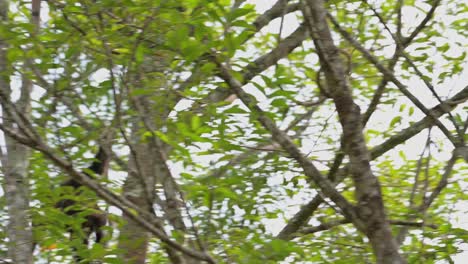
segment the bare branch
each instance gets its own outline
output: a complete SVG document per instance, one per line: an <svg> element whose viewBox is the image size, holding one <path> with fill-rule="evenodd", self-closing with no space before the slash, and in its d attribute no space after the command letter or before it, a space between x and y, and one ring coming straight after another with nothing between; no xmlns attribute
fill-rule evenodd
<svg viewBox="0 0 468 264"><path fill-rule="evenodd" d="M268 25L271 21L284 15L293 12L298 11L300 6L299 4L295 4L287 5L288 0L278 0L271 8L258 17L257 18L253 24L255 26L255 30L253 34L252 35L261 30L264 26Z"/></svg>
<svg viewBox="0 0 468 264"><path fill-rule="evenodd" d="M447 185L448 183L448 179L451 174L456 161L459 157L464 148L468 148L468 147L463 147L461 148L456 148L453 152L452 156L447 163L446 167L441 179L439 181L437 185L432 191L429 197L426 197L420 207L418 211L423 211L427 210L430 206L440 194Z"/></svg>

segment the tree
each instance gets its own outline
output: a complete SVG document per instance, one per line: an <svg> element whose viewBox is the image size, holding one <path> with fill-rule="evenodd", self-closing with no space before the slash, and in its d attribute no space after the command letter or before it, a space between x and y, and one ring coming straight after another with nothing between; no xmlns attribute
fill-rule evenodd
<svg viewBox="0 0 468 264"><path fill-rule="evenodd" d="M30 151L27 146L16 141L7 135L4 138L6 152L4 155L0 149L2 169L2 173L4 177L3 185L4 197L8 210L9 221L6 230L7 236L9 240L7 244L8 252L8 258L12 260L16 263L32 263L32 255L28 252L32 251L33 245L31 221L28 215L29 203L29 186L27 174L29 165ZM2 107L2 126L11 130L15 130L15 125L16 111L21 112L23 117L29 119L31 118L31 99L30 95L32 88L32 82L25 73L17 72L20 77L21 82L20 87L16 87L19 91L20 95L15 104ZM3 74L0 78L0 84L4 98L11 98L12 92L10 84L10 77L13 73L7 57L8 42L3 39L0 42L0 70ZM0 1L0 20L2 24L8 23L8 1ZM31 35L36 35L39 28L39 19L36 12L31 18L32 30ZM37 0L32 8L39 11L40 7ZM30 63L31 59L29 58L23 61L27 66Z"/></svg>
<svg viewBox="0 0 468 264"><path fill-rule="evenodd" d="M452 262L468 233L450 218L460 212L457 202L466 198L463 192L468 157L466 108L458 107L468 99L465 75L466 51L466 4L461 1L446 3L439 1L295 1L279 0L259 15L255 5L241 1L198 1L48 1L43 10L42 25L38 22L37 0L33 11L22 1L12 1L9 19L3 16L1 30L3 86L0 92L3 122L0 127L8 144L2 155L4 197L8 210L1 215L11 223L5 227L4 259L13 263L30 263L32 258L56 263L71 262L74 255L104 263L374 263L419 263ZM95 212L96 201L108 214L105 244L82 245L83 233L80 229L87 214ZM112 166L108 177L99 177L84 170L99 146L111 148ZM81 205L79 214L71 216L53 206L64 197ZM59 184L70 177L86 186L77 192ZM11 164L22 165L22 182L12 180ZM30 248L37 243L36 251L21 250L23 259L14 255L23 241ZM15 236L14 231L27 230L32 225L35 238ZM18 75L31 85L16 93ZM20 197L10 191L17 184L22 190ZM19 159L12 144L24 150ZM18 217L22 220L19 228L12 227ZM4 3L2 14L8 13Z"/></svg>

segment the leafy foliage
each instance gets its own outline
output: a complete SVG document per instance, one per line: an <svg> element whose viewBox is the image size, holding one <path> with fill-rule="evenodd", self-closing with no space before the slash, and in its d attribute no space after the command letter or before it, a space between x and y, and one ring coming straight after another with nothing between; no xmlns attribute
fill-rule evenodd
<svg viewBox="0 0 468 264"><path fill-rule="evenodd" d="M321 92L321 66L312 41L306 39L285 54L267 57L269 61L260 60L287 40L276 25L282 14L288 22L293 16L284 10L268 29L261 30L255 5L245 4L233 9L231 1L194 0L190 1L84 1L49 1L40 32L36 35L30 22L28 6L22 1L14 1L9 21L0 26L0 38L8 43L7 56L12 84L18 86L18 76L26 75L35 84L32 94L32 123L39 134L56 153L70 161L78 168L86 167L101 135L109 125L118 129L112 149L124 163L131 158L134 144L129 137L134 126L139 126L138 137L148 145L155 140L162 142L168 164L185 204L181 207L189 236L200 240L219 263L370 263L375 261L369 241L348 222L309 234L295 232L292 239L282 240L276 236L299 208L321 193L290 155L273 142L271 135L257 120L258 115L233 97L226 83L219 78L217 66L211 59L213 51L219 60L232 67L232 73L256 102L317 166L324 175L336 176L333 166L345 171L348 160L336 158L342 154L341 128L334 103ZM431 20L410 40L411 35L434 3L430 1L326 1L326 7L331 15L384 65L390 69L426 106L440 103L423 81L434 85L438 96L444 100L461 90L466 62L466 3L455 1L440 4ZM417 226L392 225L394 236L405 236L401 248L410 263L433 263L452 260L466 244L468 231L453 219L461 215L459 202L465 200L467 165L460 160L456 164L446 186L428 208L420 209L441 182L452 144L437 128L425 130L405 143L394 144L389 152L373 161L373 171L380 181L388 219L421 224ZM93 210L86 210L72 217L53 207L60 198L72 199L85 207L98 198L86 187L78 194L69 189L56 187L67 177L42 154L34 152L30 165L31 208L35 237L41 249L35 258L57 263L70 260L73 248L88 259L99 259L106 263L119 263L118 231L124 224L119 211L110 206L111 223L106 232L106 246L94 244L88 249L83 246L79 233L84 219ZM371 117L363 130L370 150L375 149L425 116L383 76L380 71L336 31L334 37L349 68L348 80L361 111ZM333 203L326 199L310 216L305 228L344 219ZM466 109L458 108L440 121L465 144L461 130L466 124ZM116 193L121 192L126 169L115 161L108 179L98 179ZM151 240L148 263L163 263L171 261L159 240ZM354 202L354 183L347 177L336 187L348 200ZM180 241L184 234L178 234L166 219L165 226L174 239ZM156 182L156 194L164 194L163 182ZM151 105L140 105L139 97L147 99ZM67 232L70 228L79 236L70 238ZM0 259L4 256L5 241L0 248ZM289 25L283 21L282 28L289 33ZM395 37L402 37L399 41L411 41L404 44L395 42ZM378 104L373 110L370 106L375 99ZM0 210L0 218L6 218L6 212ZM148 111L156 115L143 117ZM149 118L154 126L146 126ZM162 207L155 203L156 212ZM409 21L415 16L419 22ZM299 14L295 21L304 19Z"/></svg>

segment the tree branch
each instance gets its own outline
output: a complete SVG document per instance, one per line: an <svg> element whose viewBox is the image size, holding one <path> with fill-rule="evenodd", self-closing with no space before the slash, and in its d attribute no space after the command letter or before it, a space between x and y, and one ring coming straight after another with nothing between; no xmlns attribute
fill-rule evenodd
<svg viewBox="0 0 468 264"><path fill-rule="evenodd" d="M340 220L324 223L319 224L321 225L310 227L306 227L300 230L299 232L303 235L315 233L322 231L328 230L334 227L350 223L347 219L342 219ZM417 228L424 227L429 227L433 229L437 229L439 227L436 225L432 224L428 224L424 222L415 222L399 220L389 220L390 225L395 225L411 227Z"/></svg>
<svg viewBox="0 0 468 264"><path fill-rule="evenodd" d="M434 121L432 117L427 116L395 135L391 137L384 142L370 150L371 161L379 157L395 147L416 135L424 129L428 128L434 125ZM308 203L300 208L300 210L289 220L287 224L279 233L276 237L280 239L288 240L291 239L291 235L299 230L299 228L307 223L311 216L317 209L323 201L323 198L319 195L317 195ZM440 117L448 111L452 110L458 105L468 100L468 86L461 91L449 99L438 105L430 110L434 116ZM345 167L337 171L335 179L332 181L336 184L342 181L347 173L349 166L347 164Z"/></svg>
<svg viewBox="0 0 468 264"><path fill-rule="evenodd" d="M366 49L359 43L345 30L341 27L336 19L332 15L328 13L327 16L343 37L355 48L361 52L366 59L370 62L387 78L396 85L399 90L415 105L425 114L432 117L434 119L437 126L454 145L454 146L458 145L458 141L442 123L436 117L432 116L428 109L410 92L404 84L400 82L390 70L384 66Z"/></svg>
<svg viewBox="0 0 468 264"><path fill-rule="evenodd" d="M242 90L242 83L233 77L228 68L222 64L214 57L214 62L218 65L219 75L239 98L255 115L264 128L270 132L274 141L281 145L284 150L288 152L290 156L300 164L304 171L305 175L315 182L323 193L328 197L341 209L344 216L351 219L355 219L357 218L354 206L347 201L334 187L333 184L322 175L309 158L302 154L298 148L289 137L288 135L278 128L275 124L260 108L256 103L254 98Z"/></svg>
<svg viewBox="0 0 468 264"><path fill-rule="evenodd" d="M88 175L76 170L70 162L56 155L52 149L42 142L41 138L25 138L10 130L1 125L0 124L0 129L13 139L22 144L40 152L74 179L92 190L101 198L110 204L115 206L118 208L131 219L149 231L170 247L194 258L206 261L209 263L215 263L214 259L206 253L187 248L179 244L171 239L163 233L161 223L157 222L150 214L123 197L112 192L101 185Z"/></svg>
<svg viewBox="0 0 468 264"><path fill-rule="evenodd" d="M267 69L271 66L275 65L279 60L287 56L293 50L299 46L306 39L308 35L306 26L302 24L289 36L281 41L276 48L273 49L268 53L258 58L248 65L242 70L242 76L241 81L243 86L251 80L260 73ZM224 100L232 94L232 91L223 87L219 87L212 92L203 100L215 103ZM198 106L196 103L194 107Z"/></svg>

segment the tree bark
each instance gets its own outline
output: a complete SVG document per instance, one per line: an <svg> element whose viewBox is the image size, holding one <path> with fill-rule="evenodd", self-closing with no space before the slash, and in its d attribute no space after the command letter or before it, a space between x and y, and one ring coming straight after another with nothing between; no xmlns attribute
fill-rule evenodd
<svg viewBox="0 0 468 264"><path fill-rule="evenodd" d="M118 246L123 262L131 264L145 264L148 245L150 237L147 230L124 214L123 218L126 222L120 231L119 242ZM145 194L146 191L142 182L143 173L139 169L138 164L141 164L142 160L138 158L141 156L148 158L148 153L144 153L141 144L136 144L134 150L139 156L135 157L135 154L131 155L128 166L128 175L124 183L122 195L133 203L140 206L145 210L151 211L152 204L150 204ZM136 124L132 132L132 141L137 141L138 135L138 127ZM147 164L143 160L143 164Z"/></svg>
<svg viewBox="0 0 468 264"><path fill-rule="evenodd" d="M168 106L172 102L171 98L157 93L166 93L166 82L161 76L160 88L150 87L152 93L168 100L157 104L146 96L137 96L130 99L133 110L138 114L133 123L131 139L131 155L129 166L128 176L124 184L123 195L127 198L142 206L156 217L153 206L156 201L163 212L164 217L175 230L180 231L182 235L178 242L183 245L186 229L180 209L181 202L178 198L178 189L166 163L167 148L154 133L160 129L165 118L169 112L164 106ZM122 256L127 262L136 264L145 263L145 257L149 239L147 232L130 220L122 229L119 241L119 249L126 254ZM162 56L158 58L152 58L144 63L139 72L134 74L132 80L126 85L140 87L146 77L145 73L162 72L167 65L166 59ZM181 254L163 245L172 263L183 263L192 258ZM163 194L156 193L156 183L162 186ZM137 244L133 243L134 240L141 241ZM142 132L149 133L143 136Z"/></svg>
<svg viewBox="0 0 468 264"><path fill-rule="evenodd" d="M370 165L370 155L365 142L363 134L362 119L359 106L353 100L351 88L347 80L344 63L340 57L338 48L334 45L331 32L328 26L326 16L327 12L323 0L306 0L303 4L303 12L324 71L328 90L335 104L343 131L344 149L350 160L350 170L355 187L355 195L358 202L356 208L357 218L353 219L355 226L369 238L371 244L378 263L406 263L399 253L397 244L392 234L390 226L385 213L380 184L377 178L373 175Z"/></svg>
<svg viewBox="0 0 468 264"><path fill-rule="evenodd" d="M7 227L8 247L8 257L13 263L20 264L29 264L33 263L33 239L31 223L31 219L29 213L29 182L28 175L30 151L27 147L4 135L6 146L6 153L2 153L1 163L5 181L3 187L4 189L9 219ZM9 98L11 94L11 90L9 76L12 71L6 56L6 51L9 45L0 39L0 71L2 75L0 78L0 89L4 89ZM15 104L18 110L21 111L26 118L30 117L31 108L30 101L30 95L32 83L23 75L20 97ZM5 23L8 19L8 1L0 0L0 21ZM2 121L4 126L11 129L17 130L17 127L11 122L12 118L7 111L3 109L2 114ZM21 134L21 130L16 132Z"/></svg>

